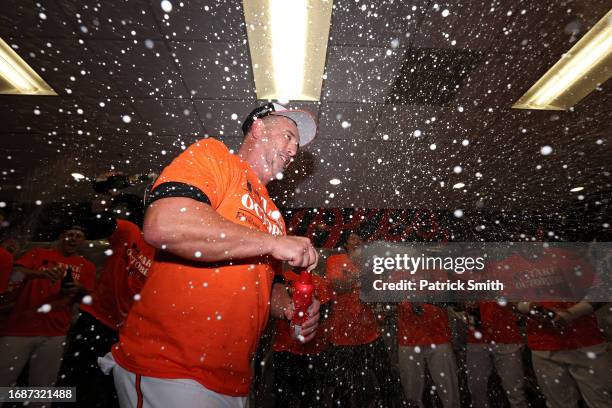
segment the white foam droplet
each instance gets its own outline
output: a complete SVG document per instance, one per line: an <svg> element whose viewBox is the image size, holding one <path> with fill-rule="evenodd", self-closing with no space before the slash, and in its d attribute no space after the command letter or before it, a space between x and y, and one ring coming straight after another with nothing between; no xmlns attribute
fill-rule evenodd
<svg viewBox="0 0 612 408"><path fill-rule="evenodd" d="M109 256L113 255L113 251L112 249L108 249L104 251L104 254L108 256Z"/></svg>
<svg viewBox="0 0 612 408"><path fill-rule="evenodd" d="M92 296L88 295L85 295L82 299L82 303L88 305L90 305L92 302Z"/></svg>
<svg viewBox="0 0 612 408"><path fill-rule="evenodd" d="M127 124L131 122L132 119L131 118L129 115L123 115L122 117L122 121Z"/></svg>
<svg viewBox="0 0 612 408"><path fill-rule="evenodd" d="M448 9L444 9L441 14L443 16L441 17L445 17L449 16L450 13Z"/></svg>
<svg viewBox="0 0 612 408"><path fill-rule="evenodd" d="M173 7L171 2L167 0L163 0L162 2L161 0L161 6L162 10L166 13L170 13L172 11Z"/></svg>
<svg viewBox="0 0 612 408"><path fill-rule="evenodd" d="M413 132L414 137L420 137L422 133L420 129L419 131L418 129Z"/></svg>
<svg viewBox="0 0 612 408"><path fill-rule="evenodd" d="M437 146L436 144L432 144L428 147L430 147L430 150L436 150Z"/></svg>
<svg viewBox="0 0 612 408"><path fill-rule="evenodd" d="M43 304L38 308L38 312L43 313L47 313L51 311L52 309L52 308L50 304Z"/></svg>
<svg viewBox="0 0 612 408"><path fill-rule="evenodd" d="M551 154L553 150L551 146L545 145L547 146L543 146L540 151L541 153L541 154L546 156Z"/></svg>
<svg viewBox="0 0 612 408"><path fill-rule="evenodd" d="M461 209L456 209L453 214L457 218L462 218L464 214L463 210Z"/></svg>

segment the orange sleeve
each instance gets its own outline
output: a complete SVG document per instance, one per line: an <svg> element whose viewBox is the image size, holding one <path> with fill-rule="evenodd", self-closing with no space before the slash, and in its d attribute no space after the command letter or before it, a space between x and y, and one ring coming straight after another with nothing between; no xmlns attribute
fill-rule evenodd
<svg viewBox="0 0 612 408"><path fill-rule="evenodd" d="M198 189L207 196L213 208L218 208L225 195L232 180L234 167L231 163L232 157L225 145L216 139L203 139L195 143L173 160L171 164L166 167L156 181L153 187L153 191L161 184L170 182L183 183Z"/></svg>

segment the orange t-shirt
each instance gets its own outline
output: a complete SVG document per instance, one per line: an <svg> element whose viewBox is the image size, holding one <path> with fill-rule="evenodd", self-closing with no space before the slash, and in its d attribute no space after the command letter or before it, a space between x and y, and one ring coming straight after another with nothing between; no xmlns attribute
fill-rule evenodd
<svg viewBox="0 0 612 408"><path fill-rule="evenodd" d="M290 323L286 320L278 320L276 326L276 334L273 349L277 352L288 352L301 355L308 354L312 355L321 353L327 349L329 344L328 327L328 319L322 319L318 327L316 336L312 340L307 343L302 343L297 340L292 338L290 332ZM315 295L322 305L331 301L331 289L325 279L313 274L313 282L315 289ZM284 273L286 282L289 285L298 280L299 275L290 271Z"/></svg>
<svg viewBox="0 0 612 408"><path fill-rule="evenodd" d="M124 323L128 313L134 301L134 296L140 293L144 284L156 250L144 241L143 234L137 225L125 220L117 219L117 225L114 232L108 239L113 253L106 262L102 273L92 294L92 304L81 304L81 310L87 312L112 329L118 330Z"/></svg>
<svg viewBox="0 0 612 408"><path fill-rule="evenodd" d="M329 323L331 334L330 340L333 345L346 346L368 344L379 338L379 330L375 314L370 306L361 302L358 287L354 287L351 291L347 293L339 294L334 292L333 297L332 309ZM327 278L331 284L334 280L341 280L346 279L350 276L358 275L359 271L347 254L337 254L329 257L327 261Z"/></svg>
<svg viewBox="0 0 612 408"><path fill-rule="evenodd" d="M250 362L269 316L269 300L275 269L280 270L280 263L266 257L227 262L210 263L189 261L160 250L156 255L139 301L135 302L120 333L120 341L113 348L113 355L119 364L130 371L143 375L161 378L182 378L193 379L210 389L225 395L242 396L247 395L252 378ZM269 197L267 190L247 163L231 153L224 144L214 139L203 139L192 145L165 168L153 187L157 188L163 183L184 183L197 189L208 197L211 207L221 216L234 223L276 235L285 235L285 225L279 211Z"/></svg>
<svg viewBox="0 0 612 408"><path fill-rule="evenodd" d="M70 327L72 315L72 301L61 293L61 282L59 281L54 284L48 279L42 278L32 278L24 281L18 293L15 305L0 335L5 336L61 336L66 335ZM65 272L71 269L73 280L90 291L94 289L96 277L96 270L94 265L83 257L76 255L65 257L58 249L34 248L26 253L14 263L29 269L38 270L46 266L60 266ZM52 306L48 312L38 311L45 304Z"/></svg>
<svg viewBox="0 0 612 408"><path fill-rule="evenodd" d="M4 248L0 247L0 294L6 292L8 288L9 278L12 271L13 263L13 255Z"/></svg>
<svg viewBox="0 0 612 408"><path fill-rule="evenodd" d="M450 343L451 339L451 332L449 324L448 314L446 309L426 303L414 303L402 302L398 308L398 333L397 331L398 344L402 346L421 346L435 344L443 344Z"/></svg>

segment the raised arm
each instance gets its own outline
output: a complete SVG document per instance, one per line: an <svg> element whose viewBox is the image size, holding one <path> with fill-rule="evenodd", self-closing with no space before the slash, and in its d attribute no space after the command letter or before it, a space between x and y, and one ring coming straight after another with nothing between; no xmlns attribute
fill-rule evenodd
<svg viewBox="0 0 612 408"><path fill-rule="evenodd" d="M145 240L155 247L189 260L208 262L232 260L267 255L279 260L286 261L292 266L310 268L316 267L318 255L307 238L294 236L278 237L233 223L219 215L210 205L185 197L170 197L156 200L146 211L143 230Z"/></svg>

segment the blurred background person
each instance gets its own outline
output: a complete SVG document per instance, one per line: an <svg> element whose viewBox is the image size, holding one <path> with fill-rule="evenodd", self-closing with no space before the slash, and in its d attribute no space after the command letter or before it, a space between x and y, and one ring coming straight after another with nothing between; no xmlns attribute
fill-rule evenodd
<svg viewBox="0 0 612 408"><path fill-rule="evenodd" d="M77 254L85 239L84 229L80 225L65 227L56 246L51 248L35 247L15 261L15 270L23 274L25 278L18 292L14 307L0 333L0 376L3 386L13 386L24 366L29 362L30 366L28 386L52 386L55 382L60 365L65 343L65 339L72 320L72 307L74 303L80 301L83 295L94 289L96 274L94 264Z"/></svg>
<svg viewBox="0 0 612 408"><path fill-rule="evenodd" d="M277 320L275 338L273 346L274 351L272 361L274 376L273 386L271 391L275 396L274 406L280 408L297 406L303 408L324 406L325 389L328 378L328 366L325 353L329 346L329 340L328 319L331 300L331 289L325 278L313 274L312 278L315 289L315 296L321 303L320 313L321 319L315 337L307 343L302 343L290 333L291 327L289 320ZM289 289L299 279L299 275L291 271L285 271L284 275L286 283Z"/></svg>
<svg viewBox="0 0 612 408"><path fill-rule="evenodd" d="M330 341L333 346L332 352L332 376L335 382L333 394L334 404L357 407L364 406L377 400L382 401L383 405L390 408L401 393L401 387L398 379L393 378L389 356L384 342L381 337L376 316L370 305L360 301L360 253L363 240L355 233L350 233L345 247L346 253L331 255L327 261L327 278L331 283L333 290L333 300L329 326L331 331Z"/></svg>
<svg viewBox="0 0 612 408"><path fill-rule="evenodd" d="M487 408L491 406L488 389L489 379L494 369L499 377L504 391L509 403L512 408L524 408L528 406L524 388L525 378L522 355L524 347L524 340L519 325L519 317L512 306L501 306L494 302L481 302L468 305L467 311L469 316L468 342L466 356L468 382L473 408Z"/></svg>
<svg viewBox="0 0 612 408"><path fill-rule="evenodd" d="M424 408L423 393L425 386L426 370L431 376L437 393L444 408L459 407L460 401L457 374L457 366L451 342L451 333L447 309L428 303L402 302L398 308L398 351L399 365L402 383L406 397L417 404L419 408Z"/></svg>
<svg viewBox="0 0 612 408"><path fill-rule="evenodd" d="M518 309L527 316L527 327L528 345L532 352L533 364L537 379L550 408L577 407L582 398L590 408L610 407L612 399L612 356L609 343L600 330L594 310L599 305L586 302L522 302L518 304Z"/></svg>
<svg viewBox="0 0 612 408"><path fill-rule="evenodd" d="M154 248L145 242L141 230L144 211L141 197L131 194L118 194L118 183L111 183L107 180L121 180L122 173L108 173L97 178L95 186L96 191L105 193L92 206L96 226L103 236L107 236L112 253L105 262L104 267L89 301L81 304L79 317L71 329L67 341L67 345L56 386L77 387L77 403L63 404L55 403L54 407L68 406L95 407L113 407L119 405L112 377L104 375L98 365L98 357L102 357L111 350L111 346L118 341L118 331L122 326L133 303L138 296L144 284L155 253Z"/></svg>

